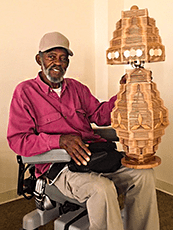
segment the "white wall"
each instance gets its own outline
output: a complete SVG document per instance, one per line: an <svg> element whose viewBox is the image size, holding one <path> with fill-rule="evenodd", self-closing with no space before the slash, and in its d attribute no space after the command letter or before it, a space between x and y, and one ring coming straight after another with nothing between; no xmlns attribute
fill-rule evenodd
<svg viewBox="0 0 173 230"><path fill-rule="evenodd" d="M106 60L105 51L107 47L108 39L108 32L107 34L108 28L108 1L105 1L95 0L95 5L94 3L95 9L95 84L96 82L95 89L95 93L97 96L101 101L109 99L108 98L108 67L106 64Z"/></svg>

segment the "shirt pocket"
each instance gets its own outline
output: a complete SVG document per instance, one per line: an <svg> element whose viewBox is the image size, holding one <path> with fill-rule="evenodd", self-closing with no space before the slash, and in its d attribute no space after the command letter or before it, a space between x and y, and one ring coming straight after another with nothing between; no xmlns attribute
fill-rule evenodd
<svg viewBox="0 0 173 230"><path fill-rule="evenodd" d="M57 128L62 121L61 118L62 120L62 115L58 112L54 113L53 113L45 115L39 118L38 117L37 127L39 134L40 132L51 133L55 133L57 132Z"/></svg>

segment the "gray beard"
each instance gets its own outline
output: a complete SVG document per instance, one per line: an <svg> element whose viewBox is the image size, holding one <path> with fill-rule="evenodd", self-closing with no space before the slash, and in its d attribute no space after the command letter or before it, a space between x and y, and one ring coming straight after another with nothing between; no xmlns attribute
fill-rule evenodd
<svg viewBox="0 0 173 230"><path fill-rule="evenodd" d="M64 72L63 76L60 77L62 78L56 79L52 77L48 74L47 75L44 71L44 73L49 81L53 83L61 83L63 81L63 77L65 73Z"/></svg>
<svg viewBox="0 0 173 230"><path fill-rule="evenodd" d="M51 68L52 67L50 67L46 69L44 65L43 60L42 63L43 71L48 80L53 83L60 83L64 80L63 79L64 76L66 72L63 68L63 75L58 79L50 76L49 71Z"/></svg>

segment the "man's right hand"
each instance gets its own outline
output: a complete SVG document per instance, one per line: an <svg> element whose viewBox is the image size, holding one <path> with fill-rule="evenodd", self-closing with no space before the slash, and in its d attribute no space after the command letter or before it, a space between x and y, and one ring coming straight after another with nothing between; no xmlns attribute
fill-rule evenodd
<svg viewBox="0 0 173 230"><path fill-rule="evenodd" d="M90 160L91 153L84 143L83 142L80 136L74 135L68 134L70 135L61 135L60 138L59 142L60 148L65 149L75 162L79 165L84 164L82 165L87 165L87 161L88 163Z"/></svg>

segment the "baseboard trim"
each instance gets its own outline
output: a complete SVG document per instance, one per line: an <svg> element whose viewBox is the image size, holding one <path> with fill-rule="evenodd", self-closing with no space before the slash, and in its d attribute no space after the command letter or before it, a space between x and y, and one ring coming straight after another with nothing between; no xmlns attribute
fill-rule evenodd
<svg viewBox="0 0 173 230"><path fill-rule="evenodd" d="M15 200L23 198L22 197L17 195L17 189L14 189L6 192L0 193L0 204L2 204Z"/></svg>
<svg viewBox="0 0 173 230"><path fill-rule="evenodd" d="M170 184L161 180L157 179L156 180L156 189L157 189L163 192L173 196L173 184Z"/></svg>

